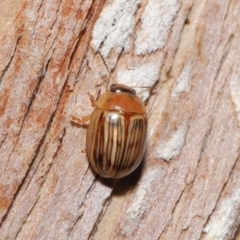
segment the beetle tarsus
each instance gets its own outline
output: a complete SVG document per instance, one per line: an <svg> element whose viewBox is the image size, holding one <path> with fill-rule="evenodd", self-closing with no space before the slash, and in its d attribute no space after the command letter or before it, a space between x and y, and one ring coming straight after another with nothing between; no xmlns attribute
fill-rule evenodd
<svg viewBox="0 0 240 240"><path fill-rule="evenodd" d="M93 95L89 93L88 94L89 98L91 102L91 106L94 107L96 106L96 102Z"/></svg>

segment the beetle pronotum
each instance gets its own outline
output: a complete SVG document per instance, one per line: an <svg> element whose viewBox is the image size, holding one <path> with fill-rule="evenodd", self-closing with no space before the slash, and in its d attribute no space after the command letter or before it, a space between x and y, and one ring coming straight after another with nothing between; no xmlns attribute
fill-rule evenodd
<svg viewBox="0 0 240 240"><path fill-rule="evenodd" d="M110 91L103 93L94 104L95 108L90 117L90 122L87 131L87 153L89 162L93 170L102 177L109 178L120 178L129 174L137 168L141 161L145 152L146 144L147 127L148 123L145 106L141 100L136 94L135 90L123 84L114 84L110 86ZM80 124L86 122L87 118L81 120L73 116L71 120Z"/></svg>

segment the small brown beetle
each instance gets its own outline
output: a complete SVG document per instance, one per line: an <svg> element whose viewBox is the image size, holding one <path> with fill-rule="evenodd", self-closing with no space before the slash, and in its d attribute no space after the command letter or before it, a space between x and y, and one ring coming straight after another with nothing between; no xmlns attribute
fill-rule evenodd
<svg viewBox="0 0 240 240"><path fill-rule="evenodd" d="M114 84L110 86L110 91L103 93L94 104L95 108L90 118L90 123L87 130L87 153L89 162L93 170L102 177L109 178L120 178L129 174L137 168L141 161L145 152L146 144L147 127L148 123L145 106L141 100L136 94L135 90L123 84ZM73 116L71 120L81 124L88 119L81 120Z"/></svg>

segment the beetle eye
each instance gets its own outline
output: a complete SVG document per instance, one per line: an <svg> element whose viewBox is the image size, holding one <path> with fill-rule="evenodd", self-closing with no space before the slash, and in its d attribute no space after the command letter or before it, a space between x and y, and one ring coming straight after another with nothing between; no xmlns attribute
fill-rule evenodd
<svg viewBox="0 0 240 240"><path fill-rule="evenodd" d="M135 95L136 93L136 92L133 88L126 86L128 85L120 84L112 84L110 87L110 91L113 92L118 92L116 93L123 92L127 92Z"/></svg>

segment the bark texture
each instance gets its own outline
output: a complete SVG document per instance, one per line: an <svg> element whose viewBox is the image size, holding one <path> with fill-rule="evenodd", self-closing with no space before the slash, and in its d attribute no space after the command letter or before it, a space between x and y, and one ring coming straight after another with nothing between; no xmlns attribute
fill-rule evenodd
<svg viewBox="0 0 240 240"><path fill-rule="evenodd" d="M82 239L141 239L145 240L200 239L237 239L236 231L240 223L240 57L240 17L240 2L236 0L211 0L207 1L179 0L108 0L35 0L1 0L0 5L0 232L1 239ZM85 148L86 129L70 123L70 115L81 117L90 114L93 109L88 97L88 92L96 96L107 89L112 82L123 83L133 87L146 103L149 119L148 146L143 163L132 175L118 181L101 179L93 173L88 164Z"/></svg>

